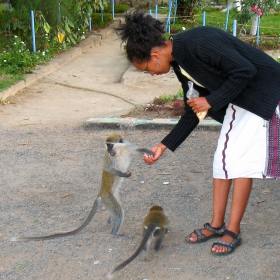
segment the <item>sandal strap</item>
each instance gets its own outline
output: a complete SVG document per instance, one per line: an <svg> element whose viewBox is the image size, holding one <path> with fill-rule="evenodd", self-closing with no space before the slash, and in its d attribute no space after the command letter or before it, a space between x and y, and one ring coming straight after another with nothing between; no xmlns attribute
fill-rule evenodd
<svg viewBox="0 0 280 280"><path fill-rule="evenodd" d="M204 226L204 228L210 231L215 233L216 234L222 235L226 229L225 223L220 227L216 228L212 227L209 223L205 223Z"/></svg>
<svg viewBox="0 0 280 280"><path fill-rule="evenodd" d="M205 236L199 229L195 229L194 232L197 236L197 240L202 240L206 237Z"/></svg>
<svg viewBox="0 0 280 280"><path fill-rule="evenodd" d="M212 248L217 245L218 246L222 246L227 247L228 251L229 252L235 249L235 247L237 247L240 243L240 239L234 239L233 241L229 243L230 242L219 241L215 241L212 246Z"/></svg>
<svg viewBox="0 0 280 280"><path fill-rule="evenodd" d="M239 239L240 237L240 232L237 234L236 234L233 232L229 230L225 229L222 234L223 235L228 235L235 239Z"/></svg>

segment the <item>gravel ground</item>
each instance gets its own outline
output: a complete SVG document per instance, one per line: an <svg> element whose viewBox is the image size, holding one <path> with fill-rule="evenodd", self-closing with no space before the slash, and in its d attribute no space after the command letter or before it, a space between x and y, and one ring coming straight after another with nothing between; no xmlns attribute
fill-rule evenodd
<svg viewBox="0 0 280 280"><path fill-rule="evenodd" d="M131 168L132 176L124 181L123 189L123 204L125 219L121 232L132 235L131 239L114 238L110 234L110 227L107 223L108 215L103 206L88 226L78 235L49 241L11 242L10 237L20 235L28 236L46 234L73 229L80 225L90 211L100 185L102 159L104 151L104 141L109 134L116 131L107 130L87 132L80 126L22 126L3 129L0 137L2 145L0 166L2 173L0 185L1 228L0 233L0 279L51 279L105 279L104 275L114 267L132 254L141 241L141 224L150 207L155 204L161 205L170 221L170 227L162 250L158 252L151 250L149 255L150 260L146 263L141 256L116 275L115 279L147 279L151 280L170 279L180 280L191 279L280 279L279 254L280 250L279 223L279 181L271 180L255 180L248 207L242 222L243 244L231 255L223 257L212 256L210 252L212 241L197 245L185 243L184 238L194 229L200 227L211 218L212 168L212 160L218 135L218 131L195 131L181 146L175 153L168 151L155 165L147 166L140 157L134 157ZM127 140L140 146L151 147L163 138L169 132L165 131L117 131Z"/></svg>

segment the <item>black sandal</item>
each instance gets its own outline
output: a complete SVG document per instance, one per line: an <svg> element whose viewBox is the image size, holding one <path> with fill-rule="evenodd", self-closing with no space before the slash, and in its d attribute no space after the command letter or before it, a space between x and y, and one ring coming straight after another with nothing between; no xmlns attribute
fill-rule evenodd
<svg viewBox="0 0 280 280"><path fill-rule="evenodd" d="M213 252L211 249L211 253L215 255L227 255L232 253L233 251L234 253L235 248L241 244L241 233L236 234L233 232L226 229L225 229L222 235L228 235L234 238L232 242L216 241L213 243L212 248L217 245L227 247L228 250L225 252Z"/></svg>
<svg viewBox="0 0 280 280"><path fill-rule="evenodd" d="M208 230L215 233L214 235L211 235L207 237L202 233L200 229L195 229L193 233L194 233L197 235L197 239L195 242L189 241L189 237L186 237L186 242L190 243L194 243L194 244L198 243L202 243L208 240L208 239L215 238L221 236L226 229L225 222L221 227L217 228L211 227L209 223L205 223L203 227Z"/></svg>

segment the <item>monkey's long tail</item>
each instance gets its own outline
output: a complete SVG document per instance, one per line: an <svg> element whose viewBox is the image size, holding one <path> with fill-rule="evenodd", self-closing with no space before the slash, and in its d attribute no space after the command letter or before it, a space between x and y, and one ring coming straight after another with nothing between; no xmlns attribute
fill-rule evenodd
<svg viewBox="0 0 280 280"><path fill-rule="evenodd" d="M64 237L72 235L74 235L86 227L92 219L96 212L101 202L101 198L99 195L96 200L95 200L92 208L90 212L90 213L85 221L81 226L76 229L72 231L59 233L54 234L45 236L31 237L19 237L21 236L15 237L13 237L9 240L13 241L16 241L21 242L21 241L40 240L47 240L56 238L60 237Z"/></svg>
<svg viewBox="0 0 280 280"><path fill-rule="evenodd" d="M131 262L140 254L147 242L151 236L158 228L156 225L149 225L146 230L141 243L137 250L136 250L134 254L125 261L119 265L110 272L107 274L107 278L110 279L114 276L115 273L122 269Z"/></svg>

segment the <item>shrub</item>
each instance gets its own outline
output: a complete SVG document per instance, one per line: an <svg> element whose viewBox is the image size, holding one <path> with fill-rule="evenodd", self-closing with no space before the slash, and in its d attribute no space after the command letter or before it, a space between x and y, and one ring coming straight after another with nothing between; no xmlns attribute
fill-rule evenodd
<svg viewBox="0 0 280 280"><path fill-rule="evenodd" d="M114 6L114 12L117 13L123 13L127 11L130 7L130 6L123 4L118 5ZM113 6L109 5L105 7L104 8L104 12L107 13L112 13L112 7Z"/></svg>
<svg viewBox="0 0 280 280"><path fill-rule="evenodd" d="M41 52L42 51L34 52L30 52L23 41L21 41L19 37L15 36L10 40L10 44L6 45L6 49L0 54L0 68L2 73L7 74L20 74L31 73L32 69L38 64L41 64L51 59L51 55L48 50Z"/></svg>
<svg viewBox="0 0 280 280"><path fill-rule="evenodd" d="M91 17L92 21L92 25L93 27L97 27L99 28L107 26L112 20L112 15L108 13L104 13L103 16L103 22L101 18L101 13L93 13Z"/></svg>

